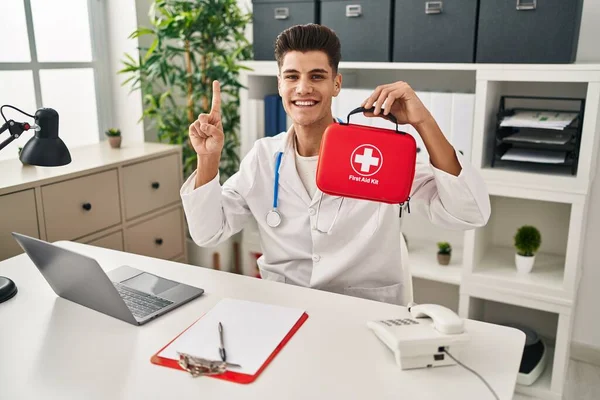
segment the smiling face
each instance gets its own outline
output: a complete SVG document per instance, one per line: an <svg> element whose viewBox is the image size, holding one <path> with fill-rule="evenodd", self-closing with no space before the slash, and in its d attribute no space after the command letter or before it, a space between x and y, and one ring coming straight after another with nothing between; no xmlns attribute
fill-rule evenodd
<svg viewBox="0 0 600 400"><path fill-rule="evenodd" d="M309 126L325 120L332 121L331 105L333 97L338 95L341 87L342 78L340 74L334 74L326 53L321 51L310 51L306 52L290 51L284 56L278 77L278 85L279 93L283 100L284 109L296 125Z"/></svg>

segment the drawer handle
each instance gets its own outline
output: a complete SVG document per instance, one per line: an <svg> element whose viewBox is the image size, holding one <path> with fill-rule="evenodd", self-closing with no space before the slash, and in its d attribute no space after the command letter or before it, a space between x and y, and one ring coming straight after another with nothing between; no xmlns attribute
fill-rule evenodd
<svg viewBox="0 0 600 400"><path fill-rule="evenodd" d="M163 243L163 239L161 238L157 238L156 240L155 238L155 243L158 245L162 245Z"/></svg>
<svg viewBox="0 0 600 400"><path fill-rule="evenodd" d="M443 6L443 2L441 1L427 1L425 4L425 13L428 14L439 14L442 12Z"/></svg>
<svg viewBox="0 0 600 400"><path fill-rule="evenodd" d="M158 189L160 186L159 182L153 182L151 185L153 189Z"/></svg>
<svg viewBox="0 0 600 400"><path fill-rule="evenodd" d="M346 8L346 17L351 18L360 17L362 14L362 9L361 5L347 5Z"/></svg>
<svg viewBox="0 0 600 400"><path fill-rule="evenodd" d="M92 206L90 203L84 203L82 206L83 209L87 211L91 210Z"/></svg>
<svg viewBox="0 0 600 400"><path fill-rule="evenodd" d="M517 0L516 3L516 10L520 11L535 10L537 5L537 0L530 0L526 1L522 0Z"/></svg>
<svg viewBox="0 0 600 400"><path fill-rule="evenodd" d="M274 9L274 18L277 20L284 20L288 19L289 15L289 8L287 7L278 7Z"/></svg>

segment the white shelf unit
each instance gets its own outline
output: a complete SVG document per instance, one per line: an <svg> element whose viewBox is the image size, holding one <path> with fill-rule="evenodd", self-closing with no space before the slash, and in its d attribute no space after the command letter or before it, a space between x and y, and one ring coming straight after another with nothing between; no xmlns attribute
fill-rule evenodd
<svg viewBox="0 0 600 400"><path fill-rule="evenodd" d="M400 80L406 81L417 91L475 93L470 161L483 176L491 197L492 215L486 227L466 232L447 231L433 226L414 211L403 223L403 231L407 237L411 271L414 279L415 299L444 304L458 311L461 316L497 323L524 323L537 330L550 345L551 353L549 364L544 373L532 386L517 385L516 392L545 399L561 399L569 357L575 302L582 266L582 251L591 184L594 178L598 148L600 89L600 64L540 65L512 64L462 64L341 62L339 68L345 88L374 89L377 85ZM549 96L586 98L578 170L575 176L546 173L524 165L523 169L492 168L490 163L496 116L501 95ZM241 83L248 89L241 92L241 131L242 157L246 154L254 141L261 137L261 117L249 103L277 91L277 64L269 61L252 61L244 64L252 70L242 72ZM517 275L514 263L513 236L519 226L525 224L536 225L542 234L542 243L533 271L527 275ZM251 224L244 232L242 243L244 271L252 271L250 251L260 252L259 237ZM449 241L454 247L450 266L438 266L436 259L436 241Z"/></svg>

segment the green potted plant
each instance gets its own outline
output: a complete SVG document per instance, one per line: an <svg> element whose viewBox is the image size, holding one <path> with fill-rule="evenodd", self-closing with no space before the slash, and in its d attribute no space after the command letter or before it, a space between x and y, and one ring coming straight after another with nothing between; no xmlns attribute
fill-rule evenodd
<svg viewBox="0 0 600 400"><path fill-rule="evenodd" d="M113 128L109 128L105 133L105 134L108 138L109 143L112 148L120 148L121 144L121 132L119 129Z"/></svg>
<svg viewBox="0 0 600 400"><path fill-rule="evenodd" d="M242 86L239 82L239 71L248 68L241 65L243 61L252 59L252 47L245 35L246 26L252 21L252 14L241 10L236 0L153 0L149 14L151 27L139 27L129 38L142 38L152 44L147 47L139 46L140 56L136 61L130 54L125 54L124 67L119 73L129 76L122 84L131 84L132 90L141 88L143 99L143 112L142 119L146 119L148 128L156 129L159 141L174 144L182 145L184 180L196 169L197 161L196 153L188 142L189 125L193 123L201 113L209 113L212 99L212 82L217 79L220 83L222 98L221 112L225 141L220 164L220 177L222 183L239 169L239 91Z"/></svg>
<svg viewBox="0 0 600 400"><path fill-rule="evenodd" d="M517 271L521 273L528 273L532 270L535 260L535 255L541 244L541 235L539 231L536 227L529 225L519 227L514 237L514 245L516 249L515 260Z"/></svg>
<svg viewBox="0 0 600 400"><path fill-rule="evenodd" d="M441 265L447 265L450 263L452 248L449 242L438 242L437 244L438 248L437 257L438 263Z"/></svg>

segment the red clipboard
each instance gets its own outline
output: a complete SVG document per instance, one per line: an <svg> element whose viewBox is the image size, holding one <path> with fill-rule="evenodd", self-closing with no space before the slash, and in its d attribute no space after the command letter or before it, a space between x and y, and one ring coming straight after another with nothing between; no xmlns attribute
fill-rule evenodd
<svg viewBox="0 0 600 400"><path fill-rule="evenodd" d="M224 374L207 375L205 376L210 377L225 380L237 383L246 384L254 382L257 378L303 324L308 319L308 315L305 311L295 324L254 375L245 374L227 370ZM163 350L200 320L200 318L174 338L156 353L151 357L150 361L154 364L180 370L186 372L179 365L177 360L170 359L158 356Z"/></svg>

